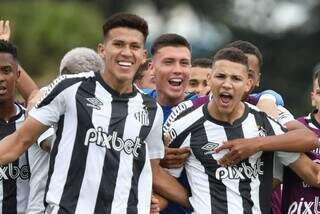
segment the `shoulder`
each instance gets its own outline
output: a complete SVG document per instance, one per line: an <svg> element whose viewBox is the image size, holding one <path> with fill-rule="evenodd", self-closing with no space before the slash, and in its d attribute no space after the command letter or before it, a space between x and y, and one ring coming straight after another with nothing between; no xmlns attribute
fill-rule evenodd
<svg viewBox="0 0 320 214"><path fill-rule="evenodd" d="M91 71L92 72L86 72L77 74L67 75L62 75L57 78L54 80L47 86L45 88L44 94L36 106L36 107L40 107L45 104L50 102L59 94L63 91L72 86L82 81L85 81L89 79L94 80L95 80L95 73Z"/></svg>

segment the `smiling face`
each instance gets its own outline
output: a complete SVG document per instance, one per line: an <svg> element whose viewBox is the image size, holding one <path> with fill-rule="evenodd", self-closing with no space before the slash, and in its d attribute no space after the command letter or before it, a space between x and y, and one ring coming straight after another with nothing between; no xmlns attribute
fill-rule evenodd
<svg viewBox="0 0 320 214"><path fill-rule="evenodd" d="M19 76L18 66L17 62L11 54L9 53L0 52L0 104L2 104L8 102L13 102L14 98L14 94L15 86L17 80Z"/></svg>
<svg viewBox="0 0 320 214"><path fill-rule="evenodd" d="M232 115L237 114L242 97L246 93L250 90L252 84L252 80L248 78L248 71L246 66L242 64L233 62L228 60L219 60L214 63L213 68L211 79L211 91L213 95L214 99L212 100L210 105L214 108L216 113L219 115L229 116Z"/></svg>
<svg viewBox="0 0 320 214"><path fill-rule="evenodd" d="M146 52L144 48L144 38L143 34L139 31L134 29L123 27L118 27L110 30L106 36L104 43L99 45L99 55L104 59L105 63L105 70L103 74L103 78L109 86L120 93L127 93L132 91L132 81L135 74L140 64L144 62L146 58Z"/></svg>
<svg viewBox="0 0 320 214"><path fill-rule="evenodd" d="M171 46L166 46L161 48L155 53L151 64L151 68L154 72L155 77L158 102L162 105L169 105L174 106L183 101L185 95L185 91L188 83L190 73L191 63L191 54L190 50L186 47L182 46L175 47Z"/></svg>

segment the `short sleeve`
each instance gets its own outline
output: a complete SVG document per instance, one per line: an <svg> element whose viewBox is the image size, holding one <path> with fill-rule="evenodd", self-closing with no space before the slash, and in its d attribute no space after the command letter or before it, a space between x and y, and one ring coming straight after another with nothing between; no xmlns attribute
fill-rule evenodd
<svg viewBox="0 0 320 214"><path fill-rule="evenodd" d="M299 156L300 158L300 153L286 152L282 152L279 151L275 152L275 154L276 156L283 165L287 166L293 163L298 160Z"/></svg>
<svg viewBox="0 0 320 214"><path fill-rule="evenodd" d="M164 156L164 145L162 135L163 114L163 113L160 106L157 103L157 109L155 118L151 129L149 134L146 139L148 150L150 160L151 159L162 159Z"/></svg>

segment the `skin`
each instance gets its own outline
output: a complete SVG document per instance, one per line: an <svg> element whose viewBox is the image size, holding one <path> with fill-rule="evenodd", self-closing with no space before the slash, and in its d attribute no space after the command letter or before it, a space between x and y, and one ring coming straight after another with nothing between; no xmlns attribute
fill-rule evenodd
<svg viewBox="0 0 320 214"><path fill-rule="evenodd" d="M248 78L248 68L244 65L226 60L218 60L214 65L211 80L211 91L213 95L214 99L208 103L208 107L209 113L215 118L222 121L228 122L231 124L244 113L244 104L241 102L243 94L248 92L252 84L252 80ZM228 94L231 98L226 99L221 96L224 94Z"/></svg>
<svg viewBox="0 0 320 214"><path fill-rule="evenodd" d="M19 92L24 99L25 100L27 101L30 95L33 91L38 90L38 86L36 84L22 67L21 68L20 64L18 68L20 73L19 81L17 81L16 87ZM0 40L10 41L11 31L10 24L9 20L0 20Z"/></svg>
<svg viewBox="0 0 320 214"><path fill-rule="evenodd" d="M151 70L149 65L149 68L143 72L143 75L141 79L136 81L135 83L136 83L139 88L145 88L154 89L156 88L155 83L155 77L154 73L152 69Z"/></svg>
<svg viewBox="0 0 320 214"><path fill-rule="evenodd" d="M103 43L98 45L98 50L99 54L105 62L105 69L102 76L104 81L113 89L121 94L125 93L129 93L133 91L132 85L132 81L135 74L138 68L146 59L146 51L144 48L144 36L140 31L133 29L122 27L117 27L119 28L114 28L109 31Z"/></svg>
<svg viewBox="0 0 320 214"><path fill-rule="evenodd" d="M209 78L210 80L211 68L193 67L192 66L191 70L189 82L187 88L187 92L192 92L197 94L198 95L202 96L207 95L207 94L210 90L210 87L208 83Z"/></svg>
<svg viewBox="0 0 320 214"><path fill-rule="evenodd" d="M191 64L191 54L190 50L186 47L182 46L175 47L171 46L167 46L159 49L154 55L150 68L154 71L156 84L157 98L159 103L164 106L175 106L184 100L184 93L189 80ZM172 80L178 80L182 82L176 85L172 84Z"/></svg>
<svg viewBox="0 0 320 214"><path fill-rule="evenodd" d="M16 111L14 105L14 96L15 86L20 74L18 70L18 65L16 60L12 55L8 53L0 52L0 106L1 110L0 113L0 117L6 120L10 118L15 115Z"/></svg>

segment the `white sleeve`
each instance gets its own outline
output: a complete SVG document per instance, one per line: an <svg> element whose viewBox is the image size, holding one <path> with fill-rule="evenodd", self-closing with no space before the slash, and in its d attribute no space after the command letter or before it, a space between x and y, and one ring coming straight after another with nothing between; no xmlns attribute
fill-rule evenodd
<svg viewBox="0 0 320 214"><path fill-rule="evenodd" d="M37 141L37 143L40 147L41 145L44 141L45 140L50 137L53 136L54 136L55 132L53 127L50 127L50 128L45 131L45 132L41 134Z"/></svg>
<svg viewBox="0 0 320 214"><path fill-rule="evenodd" d="M44 213L45 208L44 205L44 201L45 189L47 180L49 164L49 154L41 149L37 144L33 144L28 150L28 155L30 170L31 174L29 183L30 189L27 209L26 213L31 214L35 214Z"/></svg>
<svg viewBox="0 0 320 214"><path fill-rule="evenodd" d="M163 114L163 113L161 108L157 103L157 110L156 115L154 120L153 125L151 129L149 134L146 139L147 147L148 149L149 159L162 159L164 156L164 145L162 135Z"/></svg>
<svg viewBox="0 0 320 214"><path fill-rule="evenodd" d="M278 122L283 126L285 126L286 123L291 121L295 120L293 115L285 108L282 106L278 106L279 114L277 118L276 117L277 122Z"/></svg>
<svg viewBox="0 0 320 214"><path fill-rule="evenodd" d="M286 152L282 152L279 151L275 152L275 154L279 159L282 164L286 166L291 165L289 164L293 163L299 159L300 155L300 153Z"/></svg>
<svg viewBox="0 0 320 214"><path fill-rule="evenodd" d="M59 121L60 116L64 114L66 109L66 104L70 98L70 95L66 93L70 92L70 87L65 87L64 89L60 90L54 90L64 83L65 82L61 81L56 84L54 84L55 81L59 81L59 78L53 82L53 87L48 87L43 96L38 102L31 110L29 113L29 115L43 124L47 126L51 126Z"/></svg>

